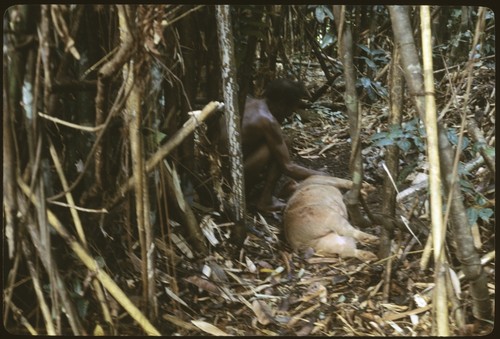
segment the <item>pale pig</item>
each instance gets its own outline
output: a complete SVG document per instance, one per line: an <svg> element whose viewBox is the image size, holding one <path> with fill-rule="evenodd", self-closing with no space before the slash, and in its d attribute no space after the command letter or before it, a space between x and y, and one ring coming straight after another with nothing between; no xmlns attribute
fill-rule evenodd
<svg viewBox="0 0 500 339"><path fill-rule="evenodd" d="M289 200L284 212L284 224L286 239L295 250L304 250L311 247L316 253L325 255L338 254L343 257L355 257L363 261L372 261L377 259L376 255L371 252L357 249L355 240L365 243L378 243L378 237L366 233L356 229L347 220L348 214L339 188L349 189L352 185L352 181L333 177L315 175L308 178L299 184L296 191Z"/></svg>

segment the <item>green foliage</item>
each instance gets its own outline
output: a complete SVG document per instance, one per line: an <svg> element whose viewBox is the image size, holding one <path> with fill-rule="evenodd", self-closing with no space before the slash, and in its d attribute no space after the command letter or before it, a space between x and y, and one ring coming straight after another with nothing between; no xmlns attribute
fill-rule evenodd
<svg viewBox="0 0 500 339"><path fill-rule="evenodd" d="M473 7L472 13L469 18L463 18L464 14L469 13L460 7L452 8L450 6L448 15L443 16L443 20L446 20L446 25L443 27L447 34L443 34L443 39L440 45L435 46L434 51L434 57L441 58L441 53L446 56L453 57L455 53L459 52L460 58L457 60L466 61L470 56L468 55L473 38L473 31L475 23L477 19L477 7ZM483 44L475 46L475 57L479 58L495 54L495 37L494 30L487 27L494 28L495 22L493 11L488 9L485 14L486 26L485 33L482 39ZM463 23L468 22L468 24Z"/></svg>
<svg viewBox="0 0 500 339"><path fill-rule="evenodd" d="M366 66L373 74L377 73L379 68L385 66L390 60L387 52L381 49L371 49L363 44L357 44L358 47L363 51L366 56L359 56L355 58L363 60ZM375 101L379 97L384 98L388 98L388 93L387 89L383 86L381 82L376 81L372 81L368 76L362 76L357 81L357 86L363 88L366 92L370 99L370 100Z"/></svg>
<svg viewBox="0 0 500 339"><path fill-rule="evenodd" d="M419 166L419 161L412 161L404 166L403 167L399 173L397 180L397 184L399 185L405 181L408 176L416 170Z"/></svg>
<svg viewBox="0 0 500 339"><path fill-rule="evenodd" d="M337 43L337 37L335 34L328 32L323 37L320 43L320 47L323 49Z"/></svg>
<svg viewBox="0 0 500 339"><path fill-rule="evenodd" d="M84 297L85 292L83 288L82 282L77 278L73 278L70 285L72 289L69 291L71 296L75 301L76 308L79 314L82 318L86 318L88 314L88 311L90 303L88 299Z"/></svg>
<svg viewBox="0 0 500 339"><path fill-rule="evenodd" d="M314 16L317 21L321 24L325 23L325 19L327 16L330 20L334 20L333 14L330 8L330 6L322 5L310 5L306 8L315 10L314 11Z"/></svg>
<svg viewBox="0 0 500 339"><path fill-rule="evenodd" d="M332 24L334 20L333 13L330 6L322 5L308 5L307 9L313 12L314 19L320 24L325 26L327 32L323 35L318 32L318 37L321 49L323 49L333 45L337 43L337 35L334 33ZM329 21L326 20L328 17Z"/></svg>
<svg viewBox="0 0 500 339"><path fill-rule="evenodd" d="M491 157L495 157L495 148L490 146L483 142L476 142L471 145L470 139L465 136L462 139L461 151L466 152L473 156L482 149ZM458 131L454 128L448 128L447 135L449 140L454 146L458 146L458 138L459 140Z"/></svg>
<svg viewBox="0 0 500 339"><path fill-rule="evenodd" d="M397 145L404 153L408 153L413 146L415 146L419 152L425 152L425 144L422 139L425 135L425 130L419 123L419 119L415 118L400 126L396 125L389 126L389 131L378 132L371 136L371 140L374 144L376 146L382 147L392 145Z"/></svg>
<svg viewBox="0 0 500 339"><path fill-rule="evenodd" d="M495 148L490 146L487 144L483 142L475 142L472 146L472 152L477 153L475 152L479 152L482 149L484 149L485 153L491 157L495 157Z"/></svg>
<svg viewBox="0 0 500 339"><path fill-rule="evenodd" d="M491 208L483 207L485 205L485 201L482 205L475 205L471 207L467 208L466 212L469 224L470 226L474 225L480 218L483 222L487 223L491 220L490 219L494 214L493 210ZM484 200L484 198L482 195L478 195L476 198L476 202L477 201L481 199L477 199L479 197Z"/></svg>
<svg viewBox="0 0 500 339"><path fill-rule="evenodd" d="M378 69L376 65L385 66L390 60L388 54L385 50L379 49L369 49L366 45L362 44L357 44L358 47L364 51L368 55L366 56L357 57L364 60L369 68L370 67L375 73Z"/></svg>
<svg viewBox="0 0 500 339"><path fill-rule="evenodd" d="M457 146L459 137L457 132L455 128L448 128L447 131L447 135L449 140L453 145ZM462 139L461 151L465 150L468 145L469 147L470 142L468 138L464 136Z"/></svg>
<svg viewBox="0 0 500 339"><path fill-rule="evenodd" d="M357 87L363 87L370 99L370 100L374 101L379 97L387 99L388 97L388 92L386 88L378 81L373 81L369 78L364 76L364 77L359 78L356 83Z"/></svg>
<svg viewBox="0 0 500 339"><path fill-rule="evenodd" d="M426 134L424 129L419 120L415 118L403 124L403 126L391 125L387 131L378 132L371 136L371 140L375 146L383 147L391 145L397 145L406 155L414 147L420 152L425 152L425 144L423 140ZM479 219L485 222L489 222L494 213L491 208L486 207L487 200L482 194L478 193L472 182L468 178L472 175L465 168L461 162L458 166L459 183L462 192L474 201L473 206L466 210L469 225L473 225ZM494 153L494 148L484 144L474 143L473 145L467 137L462 137L461 151L469 153L472 157L481 148L485 148L487 152ZM405 166L400 173L398 180L400 182L418 167L418 162L414 161ZM454 128L447 128L447 136L449 140L453 145L458 146L458 131Z"/></svg>

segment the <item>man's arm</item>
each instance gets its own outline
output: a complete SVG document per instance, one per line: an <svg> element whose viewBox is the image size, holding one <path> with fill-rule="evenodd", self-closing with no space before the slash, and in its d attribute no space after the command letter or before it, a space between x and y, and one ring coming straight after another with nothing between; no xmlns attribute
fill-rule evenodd
<svg viewBox="0 0 500 339"><path fill-rule="evenodd" d="M271 153L272 160L278 163L279 166L283 173L292 178L298 180L302 180L312 175L326 175L326 173L306 168L291 161L289 151L284 139L279 123L267 120L263 125L263 130L267 145Z"/></svg>

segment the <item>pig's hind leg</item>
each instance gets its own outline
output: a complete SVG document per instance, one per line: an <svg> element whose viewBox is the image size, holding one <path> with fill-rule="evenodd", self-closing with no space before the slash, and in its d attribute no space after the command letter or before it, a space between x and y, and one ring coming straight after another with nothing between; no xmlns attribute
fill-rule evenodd
<svg viewBox="0 0 500 339"><path fill-rule="evenodd" d="M377 244L380 242L378 237L361 231L352 226L343 216L337 213L333 214L332 212L332 221L328 220L331 230L336 233L343 236L351 237L364 244ZM329 209L333 210L332 208Z"/></svg>
<svg viewBox="0 0 500 339"><path fill-rule="evenodd" d="M362 261L366 262L370 262L378 260L378 257L373 253L368 251L362 250L356 250L355 257Z"/></svg>
<svg viewBox="0 0 500 339"><path fill-rule="evenodd" d="M317 240L314 247L315 251L319 254L338 254L343 257L352 257L356 256L356 244L353 238L339 235L335 233L328 233L322 237Z"/></svg>
<svg viewBox="0 0 500 339"><path fill-rule="evenodd" d="M317 253L326 255L330 254L338 254L342 257L355 257L362 261L368 262L373 261L378 259L376 255L368 251L360 250L356 248L356 244L354 239L350 237L346 236L342 236L335 233L329 233L324 236L318 239L315 244L314 248Z"/></svg>
<svg viewBox="0 0 500 339"><path fill-rule="evenodd" d="M364 244L370 244L375 245L379 244L379 239L378 237L361 231L354 229L354 231L352 235L355 239Z"/></svg>

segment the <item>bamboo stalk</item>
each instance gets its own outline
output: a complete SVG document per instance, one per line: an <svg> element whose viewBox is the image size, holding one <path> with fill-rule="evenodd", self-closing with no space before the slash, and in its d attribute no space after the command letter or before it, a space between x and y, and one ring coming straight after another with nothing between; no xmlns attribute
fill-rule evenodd
<svg viewBox="0 0 500 339"><path fill-rule="evenodd" d="M72 195L69 190L69 186L63 171L61 163L58 157L54 147L52 143L50 143L49 150L50 153L61 182L63 188L66 193L66 199L70 207L70 212L78 235L81 242L85 248L87 248L87 244L85 235L82 223L77 210L75 207L75 203ZM103 291L101 286L97 280L93 280L92 285L96 294L97 298L102 309L105 321L113 328L113 323L107 302Z"/></svg>
<svg viewBox="0 0 500 339"><path fill-rule="evenodd" d="M435 274L434 278L435 282L435 289L433 299L433 308L436 324L436 334L439 336L449 336L448 303L446 285L446 269L444 253L444 246L446 234L446 225L443 221L441 187L441 176L439 152L437 116L436 109L434 91L434 82L432 56L432 47L430 19L430 13L429 6L421 6L420 11L421 19L422 41L423 68L425 95L425 124L427 135L427 144L429 168L429 181L433 247L434 251Z"/></svg>
<svg viewBox="0 0 500 339"><path fill-rule="evenodd" d="M79 242L75 240L62 224L53 212L47 209L47 214L48 220L58 234L62 237L84 265L90 270L95 273L95 276L116 300L128 313L144 330L149 335L162 335L154 326L131 301L127 296L106 272L99 267L98 263ZM37 208L40 205L34 194L24 182L18 176L18 184L23 192Z"/></svg>

